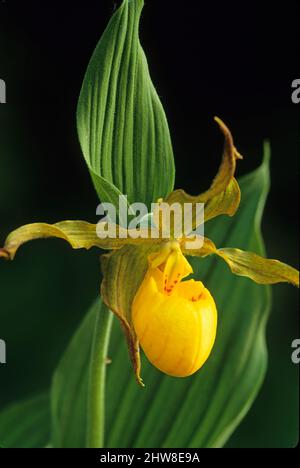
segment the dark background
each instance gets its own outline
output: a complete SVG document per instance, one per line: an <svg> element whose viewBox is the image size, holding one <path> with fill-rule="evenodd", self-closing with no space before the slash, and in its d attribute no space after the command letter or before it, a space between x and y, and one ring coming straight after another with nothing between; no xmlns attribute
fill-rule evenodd
<svg viewBox="0 0 300 468"><path fill-rule="evenodd" d="M238 166L238 177L257 167L261 163L263 138L270 139L272 147L271 175L272 185L263 223L263 229L268 255L298 266L298 195L299 107L291 102L291 81L300 76L299 65L298 8L296 2L177 2L147 0L141 25L141 40L148 58L152 77L168 116L173 143L177 170L176 184L195 194L207 188L217 169L222 149L222 139L212 117L217 114L230 126L238 148L245 158ZM75 218L96 222L95 210L97 201L78 143L75 124L76 103L84 73L91 54L116 5L113 1L48 3L39 2L15 2L7 0L0 3L0 76L7 84L7 104L0 105L0 244L10 230L22 224L35 221L51 222ZM7 342L7 364L0 367L0 408L7 403L47 387L57 361L84 312L98 292L100 277L97 252L74 252L61 242L52 240L26 245L18 255L18 261L11 264L0 262L0 337ZM294 446L298 439L298 367L291 363L291 341L298 337L297 291L286 285L273 286L274 304L268 328L269 368L263 388L251 411L230 441L229 446Z"/></svg>

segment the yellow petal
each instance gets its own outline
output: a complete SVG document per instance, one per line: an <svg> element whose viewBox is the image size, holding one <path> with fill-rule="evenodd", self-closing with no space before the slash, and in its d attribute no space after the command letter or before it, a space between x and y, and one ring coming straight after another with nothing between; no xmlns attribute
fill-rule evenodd
<svg viewBox="0 0 300 468"><path fill-rule="evenodd" d="M264 258L254 253L232 248L225 248L216 250L216 254L225 260L234 274L247 277L260 284L273 284L281 282L287 282L299 287L299 272L294 268L277 260Z"/></svg>
<svg viewBox="0 0 300 468"><path fill-rule="evenodd" d="M184 278L193 272L191 265L189 263L183 254L181 250L179 242L175 241L169 241L164 244L158 253L149 256L149 261L152 268L157 268L158 266L163 273L162 280L162 287L166 294L170 294L173 290L176 285Z"/></svg>
<svg viewBox="0 0 300 468"><path fill-rule="evenodd" d="M133 301L132 312L134 327L142 348L150 362L163 372L171 376L184 377L191 375L201 368L210 354L215 340L217 324L217 312L213 298L201 282L192 280L181 282L170 296L162 291L160 285L164 273L158 268L150 268Z"/></svg>
<svg viewBox="0 0 300 468"><path fill-rule="evenodd" d="M236 167L236 160L242 158L234 146L233 139L229 129L219 118L214 117L224 135L225 139L224 149L222 161L217 174L210 187L207 191L197 196L188 195L183 189L176 190L169 195L165 201L169 204L178 203L182 204L187 203L204 203L204 217L205 221L221 214L227 214L231 216L235 213L239 205L240 199L240 192L237 181L234 179L234 175Z"/></svg>
<svg viewBox="0 0 300 468"><path fill-rule="evenodd" d="M173 250L168 257L163 269L163 280L164 290L166 294L170 294L177 284L184 278L193 272L193 270L191 266L180 250L180 248Z"/></svg>
<svg viewBox="0 0 300 468"><path fill-rule="evenodd" d="M126 244L158 243L160 239L151 239L150 234L147 239L143 229L140 229L141 237L135 238L130 236L130 231L118 226L110 225L109 229L115 229L114 233L116 237L112 238L108 237L100 238L98 233L102 232L104 237L107 233L106 229L107 223L105 222L96 224L92 224L84 221L64 221L55 224L37 223L25 225L10 233L5 242L4 248L0 250L0 257L13 260L17 250L23 244L29 241L37 239L54 237L63 239L69 243L74 249L97 247L103 249L117 249Z"/></svg>

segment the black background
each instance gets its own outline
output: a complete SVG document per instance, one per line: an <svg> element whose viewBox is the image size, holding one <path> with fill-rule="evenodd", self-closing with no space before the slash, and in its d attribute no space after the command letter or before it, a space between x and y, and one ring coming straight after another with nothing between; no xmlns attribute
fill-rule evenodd
<svg viewBox="0 0 300 468"><path fill-rule="evenodd" d="M238 177L259 166L262 158L262 143L264 138L270 139L272 148L271 172L272 186L266 209L263 226L268 254L297 266L299 107L291 102L291 81L299 76L299 42L298 31L299 9L296 2L229 2L155 1L147 0L141 23L141 41L148 58L151 74L168 116L174 149L177 170L176 185L196 194L207 188L218 167L223 143L213 119L214 114L220 116L231 129L238 149L246 157L238 166ZM0 3L0 77L7 83L7 104L0 106L1 143L0 188L1 242L9 230L23 223L40 220L51 222L63 219L80 217L94 222L97 200L81 155L75 127L75 113L78 94L89 58L117 3L111 1L83 2L14 2L8 0ZM240 431L236 444L243 444L252 437L256 444L294 444L296 430L297 391L295 366L290 364L290 341L297 337L296 292L285 286L275 286L274 291L276 308L269 327L270 366L263 391ZM45 319L48 341L40 337L40 356L36 349L30 362L20 364L18 352L10 355L15 361L15 372L6 368L0 398L3 403L48 383L50 373L82 313L81 308L89 304L91 292L98 288L95 266L87 276L90 285L85 285L81 302L73 298L73 314L61 319L61 329L51 327ZM49 300L48 308L59 317L62 312L53 295L68 297L76 284L80 288L79 269L64 250L64 260L56 259L46 267L62 271L58 283L50 276L57 288ZM30 330L43 324L38 307L29 322L20 322L20 335L29 333L23 344L29 346ZM6 316L17 312L11 300L13 273L11 267L5 275L8 291L1 310L7 303ZM50 255L41 249L33 261L35 269L40 258L45 260ZM33 298L26 291L24 310L25 316ZM29 382L23 386L18 383L25 367ZM65 278L66 265L74 269L71 280ZM4 321L3 332L9 337L12 333L10 325ZM265 439L256 432L257 425L264 427ZM46 292L40 282L39 287L41 304ZM290 436L285 434L287 426L292 427ZM285 379L291 379L292 391L289 384L284 385ZM50 351L48 367L43 364ZM269 436L267 428L272 426L273 435ZM4 268L1 264L0 277L4 277ZM38 270L37 275L51 275ZM49 350L55 341L55 352ZM275 395L269 400L271 390Z"/></svg>

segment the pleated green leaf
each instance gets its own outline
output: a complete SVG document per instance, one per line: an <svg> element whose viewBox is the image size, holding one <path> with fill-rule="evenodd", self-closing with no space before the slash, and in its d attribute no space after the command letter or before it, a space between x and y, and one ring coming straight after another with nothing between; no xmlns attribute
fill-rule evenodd
<svg viewBox="0 0 300 468"><path fill-rule="evenodd" d="M0 448L42 448L49 444L50 438L50 427L51 423L50 408L50 400L48 394L44 394L9 406L0 412Z"/></svg>
<svg viewBox="0 0 300 468"><path fill-rule="evenodd" d="M94 52L87 69L79 99L77 113L77 127L82 150L100 200L112 202L119 191L127 195L130 203L137 201L149 204L153 201L170 193L173 188L174 178L174 165L172 148L167 121L163 108L151 80L146 58L139 40L139 22L144 0L124 0L111 19Z"/></svg>
<svg viewBox="0 0 300 468"><path fill-rule="evenodd" d="M60 362L54 374L53 379L51 393L52 419L52 439L54 447L69 448L85 446L87 426L87 406L88 384L88 373L92 344L92 329L96 319L96 305L93 305L91 309L85 317L81 325L73 337Z"/></svg>
<svg viewBox="0 0 300 468"><path fill-rule="evenodd" d="M54 374L51 392L52 420L52 441L55 448L83 448L90 445L89 435L91 426L95 424L96 417L97 430L93 431L99 438L99 447L102 442L104 431L104 393L107 344L110 328L111 316L99 297L89 310L72 339ZM96 401L95 407L90 407L88 402L92 403ZM100 397L100 404L96 403Z"/></svg>
<svg viewBox="0 0 300 468"><path fill-rule="evenodd" d="M130 365L127 359L125 345L117 324L113 333L110 352L113 360L108 372L107 399L107 422L106 447L222 447L249 409L262 383L266 368L267 354L265 340L265 328L270 306L270 287L255 284L248 279L232 275L226 266L212 258L200 259L190 258L197 278L201 279L215 297L219 316L217 339L211 356L201 370L193 376L183 379L168 377L157 370L143 358L143 376L146 388L140 389L132 377ZM264 249L260 231L260 223L264 204L269 185L268 157L261 167L240 181L242 200L239 211L233 219L221 217L206 224L206 235L219 245L226 246L233 246L263 254Z"/></svg>

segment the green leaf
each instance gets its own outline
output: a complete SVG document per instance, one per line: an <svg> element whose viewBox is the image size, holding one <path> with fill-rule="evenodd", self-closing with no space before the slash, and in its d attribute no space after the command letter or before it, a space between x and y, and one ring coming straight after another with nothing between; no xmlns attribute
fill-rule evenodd
<svg viewBox="0 0 300 468"><path fill-rule="evenodd" d="M82 150L97 192L102 201L112 201L110 192L106 192L108 183L110 191L113 186L127 196L130 203L137 201L148 204L160 197L164 197L173 189L174 177L174 165L172 148L167 121L163 108L150 78L146 57L140 44L138 31L140 16L144 0L124 0L111 19L94 52L87 69L79 99L77 113L77 127Z"/></svg>
<svg viewBox="0 0 300 468"><path fill-rule="evenodd" d="M201 371L192 376L182 379L169 377L159 372L144 359L142 368L146 389L140 389L132 378L130 365L126 357L125 346L117 326L114 330L110 351L113 361L108 373L107 394L107 430L106 447L222 447L250 407L262 383L265 373L267 356L265 340L265 328L270 306L270 292L269 287L258 285L245 278L233 276L226 266L213 258L199 259L191 258L196 277L201 279L215 297L219 316L219 322L216 342L211 356ZM264 250L260 230L260 222L269 184L268 156L261 167L241 180L242 203L238 212L234 218L220 217L206 224L206 233L217 245L234 246L263 254Z"/></svg>
<svg viewBox="0 0 300 468"><path fill-rule="evenodd" d="M50 411L50 402L48 394L43 394L36 397L9 406L0 412L0 448L40 448L44 447L49 443L50 437L50 426L51 422Z"/></svg>
<svg viewBox="0 0 300 468"><path fill-rule="evenodd" d="M103 304L99 297L86 315L70 343L54 374L51 393L52 413L52 438L54 447L67 448L91 446L98 443L98 448L102 443L104 428L104 399L106 359L107 347L112 315Z"/></svg>

